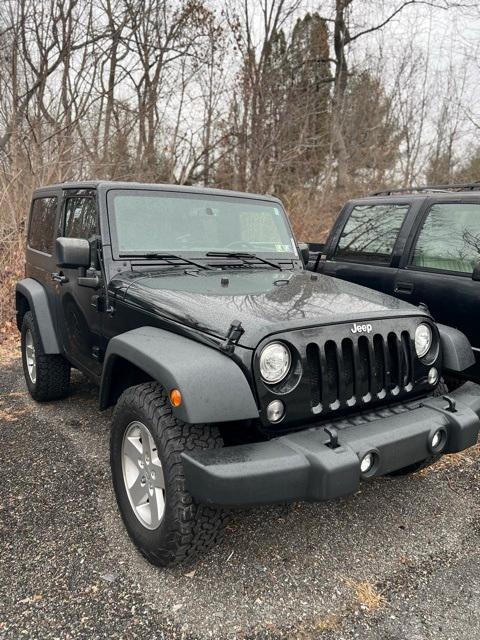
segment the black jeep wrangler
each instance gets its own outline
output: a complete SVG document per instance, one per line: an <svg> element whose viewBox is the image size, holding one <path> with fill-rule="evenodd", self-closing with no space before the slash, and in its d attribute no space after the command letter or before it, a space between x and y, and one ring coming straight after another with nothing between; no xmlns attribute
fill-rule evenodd
<svg viewBox="0 0 480 640"><path fill-rule="evenodd" d="M111 464L116 497L127 530L144 555L155 564L165 565L191 557L220 538L229 507L303 500L316 501L353 493L363 478L414 470L444 453L459 451L476 444L480 423L480 391L470 382L449 395L441 380L444 368L460 371L474 362L470 344L460 331L436 324L426 310L354 284L305 271L306 254L296 242L281 202L273 197L206 189L114 182L65 183L39 189L34 194L29 218L25 278L16 285L16 304L26 382L33 399L46 402L67 395L71 366L79 369L100 385L100 408L115 405L111 438Z"/></svg>

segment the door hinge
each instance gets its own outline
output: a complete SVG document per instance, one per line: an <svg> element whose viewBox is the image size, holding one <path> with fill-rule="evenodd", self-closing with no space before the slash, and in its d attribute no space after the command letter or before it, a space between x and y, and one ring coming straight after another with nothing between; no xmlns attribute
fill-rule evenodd
<svg viewBox="0 0 480 640"><path fill-rule="evenodd" d="M91 297L91 301L90 303L91 307L95 309L99 313L106 313L113 316L114 310L113 306L107 306L107 301L104 296L100 295L95 295Z"/></svg>

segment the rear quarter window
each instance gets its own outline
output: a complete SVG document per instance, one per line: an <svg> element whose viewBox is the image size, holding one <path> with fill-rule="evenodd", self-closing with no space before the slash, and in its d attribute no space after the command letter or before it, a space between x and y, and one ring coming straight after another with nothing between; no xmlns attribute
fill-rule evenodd
<svg viewBox="0 0 480 640"><path fill-rule="evenodd" d="M37 198L33 200L30 219L28 238L28 246L32 249L40 251L47 254L52 254L57 206L57 197L53 196L49 197Z"/></svg>
<svg viewBox="0 0 480 640"><path fill-rule="evenodd" d="M471 275L476 265L480 260L480 203L437 203L430 208L418 236L411 260L413 266L441 271L449 271Z"/></svg>
<svg viewBox="0 0 480 640"><path fill-rule="evenodd" d="M341 234L335 255L336 258L355 261L378 263L389 263L392 255L393 249L409 208L409 204L376 204L374 205L357 205L353 208Z"/></svg>

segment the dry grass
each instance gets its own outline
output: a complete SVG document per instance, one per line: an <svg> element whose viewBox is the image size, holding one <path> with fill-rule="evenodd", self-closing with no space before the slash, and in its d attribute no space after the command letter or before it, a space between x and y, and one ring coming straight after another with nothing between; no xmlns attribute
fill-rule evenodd
<svg viewBox="0 0 480 640"><path fill-rule="evenodd" d="M341 620L339 615L335 614L329 614L325 616L316 620L315 625L315 631L319 632L336 631L341 628Z"/></svg>
<svg viewBox="0 0 480 640"><path fill-rule="evenodd" d="M338 614L330 613L324 616L319 617L307 626L299 628L298 627L290 632L286 631L282 631L282 637L288 638L292 640L313 640L319 638L320 635L326 633L339 631L342 626L342 617ZM269 627L274 628L273 624Z"/></svg>
<svg viewBox="0 0 480 640"><path fill-rule="evenodd" d="M23 247L20 247L21 239L14 243L4 243L0 255L0 339L13 328L14 323L15 307L14 294L16 282L24 276L24 254Z"/></svg>
<svg viewBox="0 0 480 640"><path fill-rule="evenodd" d="M480 443L475 446L458 453L445 455L433 465L418 472L418 476L421 477L425 476L431 473L435 473L446 470L458 468L460 466L465 466L478 465L480 460Z"/></svg>
<svg viewBox="0 0 480 640"><path fill-rule="evenodd" d="M6 366L12 363L20 357L20 345L19 334L15 323L9 321L0 328L0 366Z"/></svg>
<svg viewBox="0 0 480 640"><path fill-rule="evenodd" d="M383 607L387 602L384 596L376 589L375 585L367 580L359 582L351 579L347 579L346 583L355 593L356 600L360 606L361 609L368 612L373 612Z"/></svg>

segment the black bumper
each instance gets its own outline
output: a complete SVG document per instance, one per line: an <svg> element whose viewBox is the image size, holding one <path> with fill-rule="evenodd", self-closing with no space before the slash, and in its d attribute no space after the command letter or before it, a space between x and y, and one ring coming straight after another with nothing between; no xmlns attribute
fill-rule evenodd
<svg viewBox="0 0 480 640"><path fill-rule="evenodd" d="M449 396L455 400L455 411L448 407L449 403L444 398L429 398L399 407L394 407L331 424L338 429L338 448L329 447L330 439L323 425L273 439L269 441L211 450L198 450L182 454L188 490L198 502L227 506L265 504L299 500L318 501L353 493L357 490L362 477L380 476L423 460L435 453L430 446L431 437L440 428L444 437L441 453L458 452L476 444L480 427L480 387L468 382ZM372 471L361 476L360 461L367 452L373 452L376 461Z"/></svg>

